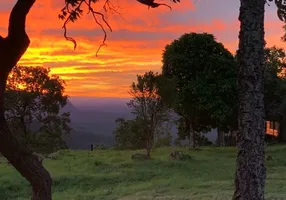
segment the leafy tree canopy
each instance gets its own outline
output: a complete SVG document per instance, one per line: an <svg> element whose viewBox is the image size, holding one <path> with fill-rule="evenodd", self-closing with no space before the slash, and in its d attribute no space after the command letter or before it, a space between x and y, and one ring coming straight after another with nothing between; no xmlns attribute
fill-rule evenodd
<svg viewBox="0 0 286 200"><path fill-rule="evenodd" d="M267 114L281 113L280 112L284 104L283 102L286 101L286 78L285 74L286 64L285 55L286 57L285 51L284 49L274 46L273 47L265 49L265 95L264 97L266 113Z"/></svg>
<svg viewBox="0 0 286 200"><path fill-rule="evenodd" d="M178 39L167 45L163 54L163 60L162 75L167 78L172 80L175 85L171 91L173 91L173 98L167 97L172 100L172 106L179 115L188 116L190 122L197 122L196 124L203 124L214 127L221 126L225 126L227 121L231 118L234 112L236 99L236 63L233 55L226 49L224 47L222 43L217 42L212 34L204 33L200 34L196 33L183 34L179 39ZM164 92L160 93L165 98ZM200 126L196 126L200 129Z"/></svg>
<svg viewBox="0 0 286 200"><path fill-rule="evenodd" d="M63 137L64 136L70 133L71 129L69 126L70 120L70 113L64 113L60 111L67 103L67 97L64 93L65 82L57 76L49 74L50 70L42 67L33 67L17 66L13 68L8 79L5 96L5 116L9 123L11 130L25 138L26 142L35 150L49 152L56 151L57 149L66 147Z"/></svg>

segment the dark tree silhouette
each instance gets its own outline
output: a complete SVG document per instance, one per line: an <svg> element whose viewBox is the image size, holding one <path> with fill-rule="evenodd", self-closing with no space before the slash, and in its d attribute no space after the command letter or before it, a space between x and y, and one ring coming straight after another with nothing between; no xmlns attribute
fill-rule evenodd
<svg viewBox="0 0 286 200"><path fill-rule="evenodd" d="M237 160L237 165L235 182L236 190L232 199L247 200L264 200L264 191L266 172L264 161L265 152L264 151L264 139L265 133L264 129L265 125L264 116L264 79L263 81L264 73L264 24L265 2L264 0L241 0L239 19L241 23L240 25L239 40L239 50L237 55L238 59L238 126L237 145L238 149Z"/></svg>

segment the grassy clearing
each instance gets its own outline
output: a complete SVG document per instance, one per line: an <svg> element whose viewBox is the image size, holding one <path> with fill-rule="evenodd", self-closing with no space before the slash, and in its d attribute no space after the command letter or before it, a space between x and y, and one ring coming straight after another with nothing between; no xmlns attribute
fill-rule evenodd
<svg viewBox="0 0 286 200"><path fill-rule="evenodd" d="M134 151L97 150L92 152L86 151L73 151L67 150L58 152L55 160L45 160L44 163L50 172L54 180L53 191L53 200L60 200L152 200L150 199L165 200L218 200L231 199L233 188L233 179L235 167L235 162L236 152L235 148L204 148L200 151L189 152L187 149L171 147L167 148L156 149L152 152L153 160L147 161L132 161L130 158ZM273 156L273 161L267 161L267 199L286 199L286 145L268 147L267 154ZM6 164L4 159L0 159L0 200L28 200L31 194L29 184L11 167ZM179 150L184 151L191 155L194 159L186 161L168 161L168 155L173 150Z"/></svg>

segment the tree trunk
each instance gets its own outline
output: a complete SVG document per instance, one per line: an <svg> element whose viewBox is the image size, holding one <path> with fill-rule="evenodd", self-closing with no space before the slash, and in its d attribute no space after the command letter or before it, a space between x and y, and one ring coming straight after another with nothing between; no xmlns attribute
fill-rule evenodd
<svg viewBox="0 0 286 200"><path fill-rule="evenodd" d="M225 144L225 132L222 131L221 134L221 146L223 146L224 148Z"/></svg>
<svg viewBox="0 0 286 200"><path fill-rule="evenodd" d="M27 127L25 123L24 116L21 116L20 118L20 122L22 126L23 132L23 137L24 135L26 145L30 144L29 143L29 140Z"/></svg>
<svg viewBox="0 0 286 200"><path fill-rule="evenodd" d="M196 148L196 134L193 128L192 131L192 147L194 151Z"/></svg>
<svg viewBox="0 0 286 200"><path fill-rule="evenodd" d="M0 150L3 156L6 157L10 164L12 164L20 173L24 177L29 181L33 188L33 195L32 200L51 200L51 186L52 182L49 173L43 167L40 161L24 144L23 140L11 133L6 124L3 120L0 123Z"/></svg>
<svg viewBox="0 0 286 200"><path fill-rule="evenodd" d="M11 132L8 127L4 115L4 94L7 78L9 73L26 51L30 43L30 41L26 33L25 28L26 16L36 0L18 0L11 12L9 22L8 35L6 38L0 37L0 152L16 169L19 173L29 181L33 188L33 195L32 200L51 200L51 187L52 181L48 172L43 167L37 156L34 155L26 146L24 141L18 136L12 133Z"/></svg>
<svg viewBox="0 0 286 200"><path fill-rule="evenodd" d="M146 154L150 159L151 155L151 148L148 146L147 146L146 150Z"/></svg>
<svg viewBox="0 0 286 200"><path fill-rule="evenodd" d="M221 132L219 128L217 128L217 137L216 142L217 146L219 146L220 148L221 144Z"/></svg>
<svg viewBox="0 0 286 200"><path fill-rule="evenodd" d="M218 127L217 130L217 145L220 147L225 146L225 138L223 137L225 137L224 133L221 129L221 128Z"/></svg>
<svg viewBox="0 0 286 200"><path fill-rule="evenodd" d="M146 154L150 159L151 155L151 152L152 146L150 141L147 141L146 150Z"/></svg>
<svg viewBox="0 0 286 200"><path fill-rule="evenodd" d="M154 136L155 135L151 132L150 134L150 131L147 135L146 148L146 154L150 159L151 155L151 150L153 146Z"/></svg>
<svg viewBox="0 0 286 200"><path fill-rule="evenodd" d="M238 60L239 64L238 81L238 99L239 97L238 124L239 132L237 136L237 145L238 149L237 160L237 165L235 177L235 191L233 199L240 200L264 200L264 190L266 174L266 170L264 164L264 158L265 154L264 147L265 128L264 119L265 114L264 109L264 52L265 41L264 40L264 24L265 0L241 0L240 12L239 19L241 23L239 37L239 43Z"/></svg>
<svg viewBox="0 0 286 200"><path fill-rule="evenodd" d="M191 150L192 146L192 141L191 137L192 139L191 135L191 131L189 131L188 139L189 145L189 150Z"/></svg>

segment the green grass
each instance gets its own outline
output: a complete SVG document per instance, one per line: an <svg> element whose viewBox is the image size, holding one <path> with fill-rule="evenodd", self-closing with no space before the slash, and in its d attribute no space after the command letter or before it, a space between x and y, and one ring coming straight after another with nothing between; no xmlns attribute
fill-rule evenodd
<svg viewBox="0 0 286 200"><path fill-rule="evenodd" d="M53 200L111 200L115 199L124 200L149 200L153 199L168 200L218 200L231 199L234 188L233 182L236 152L235 148L204 148L200 151L189 151L183 148L170 147L170 148L155 149L152 153L153 160L145 161L132 161L130 158L134 151L97 150L92 152L86 151L73 151L67 150L57 152L57 160L45 160L44 165L50 172L53 178ZM267 180L266 191L267 199L286 199L286 145L281 145L277 146L272 146L267 149L267 154L273 156L273 161L267 161ZM28 183L11 167L7 165L2 157L0 160L0 200L26 200L30 199L31 189ZM193 160L183 161L168 161L168 155L173 150L179 150L184 151L192 156Z"/></svg>

